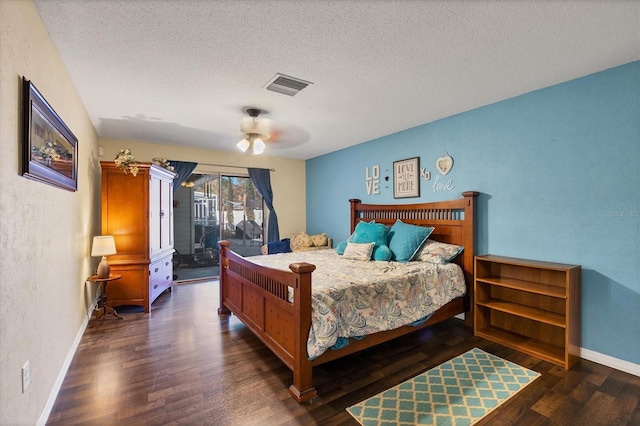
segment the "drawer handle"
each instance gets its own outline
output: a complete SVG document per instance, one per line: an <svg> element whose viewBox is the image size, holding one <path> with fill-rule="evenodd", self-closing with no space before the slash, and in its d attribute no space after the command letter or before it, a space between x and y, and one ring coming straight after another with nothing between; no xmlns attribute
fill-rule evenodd
<svg viewBox="0 0 640 426"><path fill-rule="evenodd" d="M158 285L159 284L154 284L154 287L152 288L157 289Z"/></svg>
<svg viewBox="0 0 640 426"><path fill-rule="evenodd" d="M165 264L165 266L168 266L169 264L168 260Z"/></svg>
<svg viewBox="0 0 640 426"><path fill-rule="evenodd" d="M166 277L166 280L169 280L170 278L170 277L168 274Z"/></svg>
<svg viewBox="0 0 640 426"><path fill-rule="evenodd" d="M157 273L159 270L159 268L155 268L154 272Z"/></svg>

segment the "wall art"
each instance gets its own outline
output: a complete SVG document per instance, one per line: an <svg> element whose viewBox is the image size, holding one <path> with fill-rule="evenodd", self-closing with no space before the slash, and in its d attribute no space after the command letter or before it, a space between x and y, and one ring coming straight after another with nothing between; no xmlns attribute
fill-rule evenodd
<svg viewBox="0 0 640 426"><path fill-rule="evenodd" d="M419 157L393 162L394 190L394 198L398 198L419 197L420 193L419 188L419 178L420 174L419 163Z"/></svg>
<svg viewBox="0 0 640 426"><path fill-rule="evenodd" d="M365 167L365 181L366 183L367 195L379 195L380 185L380 165L373 165L370 171L369 167Z"/></svg>
<svg viewBox="0 0 640 426"><path fill-rule="evenodd" d="M32 83L23 77L23 132L22 173L25 177L71 191L77 191L78 160L77 156L78 140Z"/></svg>
<svg viewBox="0 0 640 426"><path fill-rule="evenodd" d="M441 174L445 175L449 173L453 166L453 159L445 150L445 152L436 162L436 167Z"/></svg>

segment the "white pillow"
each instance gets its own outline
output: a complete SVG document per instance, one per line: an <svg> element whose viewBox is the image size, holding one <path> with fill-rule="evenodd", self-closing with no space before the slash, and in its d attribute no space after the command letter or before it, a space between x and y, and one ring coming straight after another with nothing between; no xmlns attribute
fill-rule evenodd
<svg viewBox="0 0 640 426"><path fill-rule="evenodd" d="M369 261L375 244L374 242L368 243L355 243L347 242L347 245L345 249L343 254L343 258L348 259L358 260L365 261Z"/></svg>
<svg viewBox="0 0 640 426"><path fill-rule="evenodd" d="M429 262L439 264L443 264L451 261L464 250L464 247L440 242L434 240L428 239L426 243L421 250L416 260Z"/></svg>

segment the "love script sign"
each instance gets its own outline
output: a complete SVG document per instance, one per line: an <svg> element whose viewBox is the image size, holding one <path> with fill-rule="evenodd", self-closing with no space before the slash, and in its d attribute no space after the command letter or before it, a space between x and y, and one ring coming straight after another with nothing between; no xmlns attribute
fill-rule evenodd
<svg viewBox="0 0 640 426"><path fill-rule="evenodd" d="M419 178L420 174L419 163L419 157L394 162L393 171L394 169L394 198L419 197Z"/></svg>

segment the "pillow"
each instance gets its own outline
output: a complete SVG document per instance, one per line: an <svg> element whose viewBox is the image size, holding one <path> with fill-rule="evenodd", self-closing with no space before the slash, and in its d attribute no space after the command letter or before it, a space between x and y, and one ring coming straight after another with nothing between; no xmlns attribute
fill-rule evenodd
<svg viewBox="0 0 640 426"><path fill-rule="evenodd" d="M312 247L312 242L309 236L303 231L301 232L292 234L290 241L290 246L292 251L295 251L301 248Z"/></svg>
<svg viewBox="0 0 640 426"><path fill-rule="evenodd" d="M399 218L389 231L389 247L393 254L393 260L405 263L414 260L420 252L428 237L433 231L434 227L423 227L404 223Z"/></svg>
<svg viewBox="0 0 640 426"><path fill-rule="evenodd" d="M443 264L451 261L464 250L463 246L454 245L440 242L434 240L428 239L415 260L425 261L438 264Z"/></svg>
<svg viewBox="0 0 640 426"><path fill-rule="evenodd" d="M374 260L387 261L391 259L391 252L387 246L387 238L388 228L384 225L373 221L369 222L362 221L357 224L353 233L348 240L349 242L358 243L367 243L371 242L375 243L373 251L373 256Z"/></svg>
<svg viewBox="0 0 640 426"><path fill-rule="evenodd" d="M347 242L343 255L343 258L357 260L366 261L370 260L375 243L357 243Z"/></svg>
<svg viewBox="0 0 640 426"><path fill-rule="evenodd" d="M328 245L328 239L326 233L322 233L322 234L313 235L309 236L313 246L318 247L323 247Z"/></svg>
<svg viewBox="0 0 640 426"><path fill-rule="evenodd" d="M280 241L274 242L270 242L267 244L268 250L268 254L284 253L288 253L292 251L290 247L290 238L285 238Z"/></svg>
<svg viewBox="0 0 640 426"><path fill-rule="evenodd" d="M347 245L347 241L342 241L337 245L335 251L336 249L337 254L342 255L343 255Z"/></svg>

